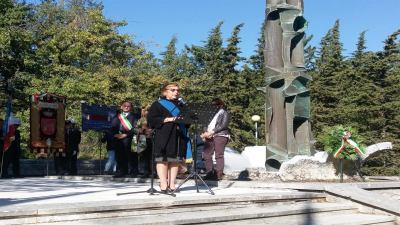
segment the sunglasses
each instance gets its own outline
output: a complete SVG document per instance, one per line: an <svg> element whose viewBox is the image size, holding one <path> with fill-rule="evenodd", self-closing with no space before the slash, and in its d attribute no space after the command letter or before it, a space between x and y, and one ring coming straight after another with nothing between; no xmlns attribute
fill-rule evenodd
<svg viewBox="0 0 400 225"><path fill-rule="evenodd" d="M179 92L181 90L179 89L168 89L169 91L174 92Z"/></svg>

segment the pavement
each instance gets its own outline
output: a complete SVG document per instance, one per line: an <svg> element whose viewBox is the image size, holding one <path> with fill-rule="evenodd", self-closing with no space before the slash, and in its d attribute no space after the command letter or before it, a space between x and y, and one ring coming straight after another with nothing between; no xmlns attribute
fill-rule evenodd
<svg viewBox="0 0 400 225"><path fill-rule="evenodd" d="M116 181L108 179L109 177L94 176L90 177L77 177L63 177L63 180L56 177L36 177L12 179L4 179L0 180L0 210L5 210L30 205L41 205L46 204L61 203L65 204L82 202L82 203L106 201L134 200L154 198L159 199L174 197L159 193L151 195L147 192L151 188L150 179L143 180L139 179L120 179ZM281 188L262 188L252 187L245 185L234 187L228 182L213 183L209 183L211 190L217 195L248 194L280 192L290 192ZM180 188L180 192L176 194L176 198L195 196L202 198L212 195L204 185L199 185L199 192L197 192L196 186L193 180L189 180ZM159 190L157 180L154 189Z"/></svg>
<svg viewBox="0 0 400 225"><path fill-rule="evenodd" d="M47 177L33 177L13 179L0 179L0 212L12 211L26 209L40 208L46 205L63 204L63 205L74 204L89 204L93 205L131 200L138 201L144 201L158 198L160 202L165 201L184 199L190 198L195 199L204 199L211 195L210 191L203 185L199 185L199 193L193 180L189 180L181 186L179 193L174 197L156 192L152 195L148 193L150 187L150 179L127 178L123 179L114 179L110 176L68 176L64 177L51 176ZM354 201L363 204L375 207L395 215L400 215L399 189L400 185L400 181L372 182L348 183L330 183L324 182L294 183L251 181L224 180L217 182L206 182L210 187L216 196L224 196L241 195L254 196L266 194L280 194L285 193L289 194L298 191L302 191L325 192L332 195ZM157 181L155 181L155 189L159 190Z"/></svg>

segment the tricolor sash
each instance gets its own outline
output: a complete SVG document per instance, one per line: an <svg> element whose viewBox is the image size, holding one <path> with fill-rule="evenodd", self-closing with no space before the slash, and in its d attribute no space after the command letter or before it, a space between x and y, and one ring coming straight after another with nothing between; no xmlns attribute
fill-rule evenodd
<svg viewBox="0 0 400 225"><path fill-rule="evenodd" d="M363 155L365 154L365 150L358 145L357 143L350 139L351 135L351 133L347 131L348 132L344 132L344 134L342 138L342 143L338 150L335 152L334 156L336 159L339 155L344 149L346 145L346 143L350 145L358 154Z"/></svg>
<svg viewBox="0 0 400 225"><path fill-rule="evenodd" d="M186 128L185 124L181 123L177 123L182 133L183 134L187 149L186 152L186 163L191 163L193 159L192 158L192 150L191 141L188 133L188 129ZM180 112L180 109L174 104L170 101L165 99L160 99L159 102L162 106L168 110L173 117L175 117L179 116Z"/></svg>
<svg viewBox="0 0 400 225"><path fill-rule="evenodd" d="M126 116L121 114L118 114L118 118L121 124L126 131L130 131L133 127L132 125Z"/></svg>

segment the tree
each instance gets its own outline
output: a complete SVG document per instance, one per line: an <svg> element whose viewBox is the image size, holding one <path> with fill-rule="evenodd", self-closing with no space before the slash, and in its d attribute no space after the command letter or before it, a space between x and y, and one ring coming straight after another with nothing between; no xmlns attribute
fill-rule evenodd
<svg viewBox="0 0 400 225"><path fill-rule="evenodd" d="M309 72L313 79L310 85L311 97L311 102L312 106L311 110L312 122L314 132L318 134L324 126L332 126L339 122L337 115L339 110L337 106L341 97L341 93L343 93L342 87L340 81L344 75L343 72L345 65L343 62L344 59L342 55L342 45L340 41L339 21L336 21L334 25L323 38L321 41L321 45L316 65L317 67L315 71Z"/></svg>
<svg viewBox="0 0 400 225"><path fill-rule="evenodd" d="M355 127L361 132L362 132L364 137L367 137L367 144L373 143L377 138L377 131L384 121L379 119L380 102L382 101L382 91L374 82L372 78L376 72L375 63L377 59L375 54L371 52L365 52L365 31L360 34L357 45L357 49L349 60L347 60L347 67L342 74L346 74L341 81L343 89L345 90L339 102L338 107L341 109L338 115L342 124Z"/></svg>
<svg viewBox="0 0 400 225"><path fill-rule="evenodd" d="M176 49L177 38L174 35L166 48L166 51L161 53L163 57L161 60L161 73L170 81L175 81L173 82L180 81L184 87L187 82L188 83L189 78L194 74L195 68L191 63L186 50L181 51L183 52L178 53Z"/></svg>
<svg viewBox="0 0 400 225"><path fill-rule="evenodd" d="M19 82L16 78L16 76L23 76L31 74L35 72L35 63L33 59L34 49L32 46L33 33L29 30L29 24L31 23L33 11L31 5L10 0L0 0L0 74L3 80L3 88L13 95L14 102L13 104L17 111L22 106L27 102L22 93L24 83ZM6 99L3 92L0 93L1 100Z"/></svg>
<svg viewBox="0 0 400 225"><path fill-rule="evenodd" d="M143 45L134 43L129 36L119 34L117 29L127 23L123 22L114 22L106 19L103 14L101 5L88 1L63 1L59 3L51 1L44 1L36 6L32 18L24 29L32 33L32 39L29 47L32 51L31 55L25 54L24 62L29 62L25 56L29 56L32 62L32 73L20 72L16 73L16 84L21 87L22 98L25 102L24 107L24 117L28 116L28 96L38 92L44 91L66 96L68 117L74 117L77 121L80 117L80 102L83 100L90 103L116 105L123 99L134 100L138 102L157 95L156 90L148 88L154 85L148 82L157 79L149 79L150 75L155 78L159 72L158 65L153 55L145 50ZM87 142L84 134L83 148L90 146ZM148 90L152 93L141 92L137 90ZM140 89L144 84L145 88Z"/></svg>
<svg viewBox="0 0 400 225"><path fill-rule="evenodd" d="M312 35L305 38L304 47L305 45L304 54L305 67L307 71L312 71L316 69L316 62L315 64L316 56L316 47L314 46L309 45L309 44L313 37L313 35Z"/></svg>
<svg viewBox="0 0 400 225"><path fill-rule="evenodd" d="M163 57L161 61L161 68L164 75L172 81L175 81L176 79L180 79L177 77L178 71L179 73L179 68L178 64L179 64L178 56L176 50L177 37L173 36L167 47L166 51L161 53Z"/></svg>

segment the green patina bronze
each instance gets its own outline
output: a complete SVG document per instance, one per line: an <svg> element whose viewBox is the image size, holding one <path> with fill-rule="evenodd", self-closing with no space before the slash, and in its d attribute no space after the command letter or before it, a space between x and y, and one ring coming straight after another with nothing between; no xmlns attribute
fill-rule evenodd
<svg viewBox="0 0 400 225"><path fill-rule="evenodd" d="M299 154L304 155L312 155L311 145L310 112L310 97L307 84L312 78L306 74L304 63L304 47L305 31L307 23L303 16L304 5L302 0L267 0L267 5L264 34L265 36L265 46L264 53L266 72L266 80L267 86L265 90L266 95L267 113L267 119L266 128L268 132L267 139L267 160L266 164L274 168L279 168L281 162Z"/></svg>

